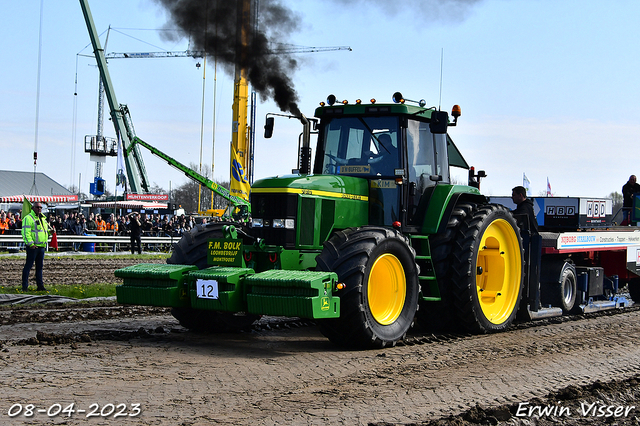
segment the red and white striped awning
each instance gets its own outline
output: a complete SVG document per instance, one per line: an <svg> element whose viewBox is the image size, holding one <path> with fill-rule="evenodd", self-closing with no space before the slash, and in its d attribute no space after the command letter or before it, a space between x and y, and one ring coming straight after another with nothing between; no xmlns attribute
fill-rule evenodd
<svg viewBox="0 0 640 426"><path fill-rule="evenodd" d="M143 209L148 210L167 209L169 204L163 203L150 202L138 201L118 201L116 202L93 202L91 203L93 207L105 208L128 209Z"/></svg>
<svg viewBox="0 0 640 426"><path fill-rule="evenodd" d="M3 197L0 197L0 202L5 203L22 203L26 197L31 203L37 202L46 203L76 202L78 201L78 194L74 195L53 195L49 196L29 195L19 195Z"/></svg>

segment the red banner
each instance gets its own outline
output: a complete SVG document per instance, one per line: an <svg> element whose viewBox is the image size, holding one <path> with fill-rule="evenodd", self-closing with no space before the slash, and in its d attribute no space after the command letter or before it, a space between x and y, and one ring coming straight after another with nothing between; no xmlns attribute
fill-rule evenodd
<svg viewBox="0 0 640 426"><path fill-rule="evenodd" d="M126 200L143 201L168 201L169 199L168 194L126 194Z"/></svg>
<svg viewBox="0 0 640 426"><path fill-rule="evenodd" d="M78 195L53 195L49 196L27 195L17 195L15 196L0 197L0 202L5 203L22 203L26 197L30 202L53 203L78 202Z"/></svg>

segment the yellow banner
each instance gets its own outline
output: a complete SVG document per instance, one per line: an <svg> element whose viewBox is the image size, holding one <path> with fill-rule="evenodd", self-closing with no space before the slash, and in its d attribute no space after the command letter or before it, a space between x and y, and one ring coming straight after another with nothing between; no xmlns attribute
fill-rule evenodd
<svg viewBox="0 0 640 426"><path fill-rule="evenodd" d="M230 192L231 194L244 199L248 201L249 199L250 186L243 163L244 163L236 150L232 148L231 171Z"/></svg>

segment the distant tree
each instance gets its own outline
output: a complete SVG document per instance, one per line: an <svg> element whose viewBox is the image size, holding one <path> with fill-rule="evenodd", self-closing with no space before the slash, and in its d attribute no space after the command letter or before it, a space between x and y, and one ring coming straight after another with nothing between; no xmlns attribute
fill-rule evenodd
<svg viewBox="0 0 640 426"><path fill-rule="evenodd" d="M154 194L166 194L167 192L168 191L161 187L155 182L153 182L153 183L149 188L149 193Z"/></svg>
<svg viewBox="0 0 640 426"><path fill-rule="evenodd" d="M186 212L193 213L198 212L198 198L200 194L200 209L203 211L211 208L216 209L222 209L226 208L227 204L226 200L213 192L207 188L192 180L188 180L187 182L177 187L172 193L172 202L181 206ZM211 167L204 165L202 172L198 171L199 167L194 163L190 163L189 167L203 176L211 179ZM227 180L226 182L214 181L219 185L229 190L230 184Z"/></svg>
<svg viewBox="0 0 640 426"><path fill-rule="evenodd" d="M450 183L453 185L465 185L469 182L463 182L462 178L461 178L458 176L450 176Z"/></svg>
<svg viewBox="0 0 640 426"><path fill-rule="evenodd" d="M614 214L622 207L623 203L623 195L620 193L614 191L614 192L611 193L606 197L612 199L613 205L613 214Z"/></svg>
<svg viewBox="0 0 640 426"><path fill-rule="evenodd" d="M81 200L85 200L88 198L87 194L81 191L79 191L78 186L74 185L69 185L67 188L71 193L79 195L78 196L79 201Z"/></svg>

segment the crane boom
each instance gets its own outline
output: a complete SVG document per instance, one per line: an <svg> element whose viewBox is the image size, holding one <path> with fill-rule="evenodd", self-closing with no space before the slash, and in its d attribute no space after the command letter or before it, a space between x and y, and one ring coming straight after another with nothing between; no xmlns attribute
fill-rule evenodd
<svg viewBox="0 0 640 426"><path fill-rule="evenodd" d="M131 59L135 58L140 59L163 58L188 57L197 58L203 58L207 52L196 50L187 50L185 51L173 51L151 52L128 52L120 53L112 52L105 55L105 59ZM309 47L286 44L278 44L269 50L266 54L275 54L316 53L321 52L345 50L352 51L352 48L348 46Z"/></svg>
<svg viewBox="0 0 640 426"><path fill-rule="evenodd" d="M137 52L115 53L114 52L106 54L104 58L108 59L135 58L143 59L150 58L162 58L185 57L200 58L204 57L205 53L204 51L194 51L188 50L186 51L176 51L154 52Z"/></svg>
<svg viewBox="0 0 640 426"><path fill-rule="evenodd" d="M120 136L123 148L127 153L124 158L131 192L137 193L144 192L148 192L149 185L147 176L141 156L137 147L131 149L131 142L135 135L130 122L125 118L128 114L128 108L124 105L118 103L108 69L106 59L98 35L89 6L88 0L80 0L80 3L88 30L97 63L107 99L110 107L110 111L116 134Z"/></svg>
<svg viewBox="0 0 640 426"><path fill-rule="evenodd" d="M245 206L250 210L250 205L248 201L230 194L229 190L213 181L201 175L185 165L144 141L135 136L129 149L132 150L138 145L140 145L147 149L153 154L164 160L170 165L184 173L189 178L206 187L215 193L227 200L229 204L239 207Z"/></svg>
<svg viewBox="0 0 640 426"><path fill-rule="evenodd" d="M307 53L313 53L333 51L338 51L343 50L352 51L352 48L349 46L339 46L317 47L301 46L283 43L279 43L275 46L270 48L268 54L284 54Z"/></svg>

